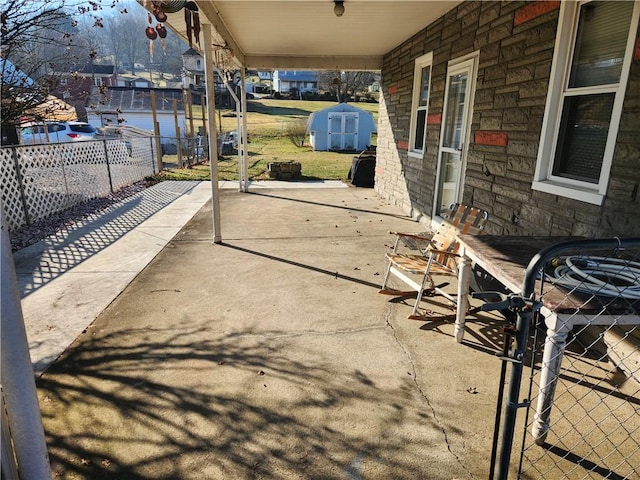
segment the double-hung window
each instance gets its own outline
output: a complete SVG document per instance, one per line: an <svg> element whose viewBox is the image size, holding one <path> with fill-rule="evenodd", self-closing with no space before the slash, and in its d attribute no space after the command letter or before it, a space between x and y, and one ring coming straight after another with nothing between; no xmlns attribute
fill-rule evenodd
<svg viewBox="0 0 640 480"><path fill-rule="evenodd" d="M594 0L587 2L562 2L552 69L534 180L532 189L601 205L605 197L633 50L640 9L637 2L626 2Z"/></svg>
<svg viewBox="0 0 640 480"><path fill-rule="evenodd" d="M431 70L433 55L431 52L420 57L415 60L413 90L409 145L409 155L421 158L425 151L426 131L430 88Z"/></svg>

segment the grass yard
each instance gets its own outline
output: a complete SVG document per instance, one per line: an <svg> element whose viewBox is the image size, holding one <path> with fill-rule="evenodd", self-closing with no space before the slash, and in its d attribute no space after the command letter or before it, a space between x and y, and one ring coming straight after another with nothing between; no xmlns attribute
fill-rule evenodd
<svg viewBox="0 0 640 480"><path fill-rule="evenodd" d="M249 141L248 148L248 164L249 178L253 180L268 180L268 162L299 161L302 166L302 180L346 180L354 153L328 152L313 151L308 144L308 135L302 148L295 146L287 136L287 128L294 123L305 122L311 113L333 105L335 102L264 99L248 100L247 127ZM169 180L210 180L209 165L197 165L190 169L173 169L162 172L158 177ZM237 155L227 155L218 160L219 180L238 180L238 168ZM236 119L231 110L222 110L216 121L221 121L223 131L236 130ZM377 123L378 103L358 103L353 105L371 112ZM200 113L198 108L194 113L197 124ZM375 145L375 135L371 141ZM165 158L166 163L172 161Z"/></svg>

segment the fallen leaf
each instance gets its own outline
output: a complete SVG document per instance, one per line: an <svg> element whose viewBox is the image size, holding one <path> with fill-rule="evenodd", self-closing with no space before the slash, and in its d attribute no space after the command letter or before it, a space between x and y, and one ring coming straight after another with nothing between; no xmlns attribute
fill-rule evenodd
<svg viewBox="0 0 640 480"><path fill-rule="evenodd" d="M466 391L471 394L478 394L477 388L475 387L468 387Z"/></svg>
<svg viewBox="0 0 640 480"><path fill-rule="evenodd" d="M263 370L259 370L258 373L258 375L262 376L266 374L265 373Z"/></svg>

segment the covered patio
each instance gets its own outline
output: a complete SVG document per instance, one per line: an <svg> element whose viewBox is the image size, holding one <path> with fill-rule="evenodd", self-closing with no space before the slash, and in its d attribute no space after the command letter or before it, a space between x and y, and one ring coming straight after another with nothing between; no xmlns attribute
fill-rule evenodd
<svg viewBox="0 0 640 480"><path fill-rule="evenodd" d="M484 478L488 469L499 368L499 321L488 314L468 323L465 343L455 343L452 323L440 321L426 323L407 320L413 300L395 302L377 293L385 269L384 253L392 240L388 230L416 231L417 223L375 197L369 189L342 187L341 188L253 188L251 195L224 188L220 196L224 242L211 243L212 204L207 202L38 380L38 393L53 472L59 478L90 479L112 478L177 479L228 478L422 478L441 479ZM108 248L122 245L120 262L126 266L138 255L127 235ZM22 301L51 296L57 280L46 283ZM51 314L72 316L76 307L70 302L57 302ZM89 275L91 268L78 266L61 276ZM441 298L432 298L434 311L452 312ZM113 218L109 231L118 231L118 218ZM143 222L139 235L153 230ZM90 276L77 279L92 285Z"/></svg>

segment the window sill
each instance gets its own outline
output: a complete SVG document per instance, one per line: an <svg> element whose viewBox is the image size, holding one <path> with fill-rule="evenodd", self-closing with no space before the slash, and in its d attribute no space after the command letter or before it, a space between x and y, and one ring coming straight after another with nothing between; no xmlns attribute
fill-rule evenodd
<svg viewBox="0 0 640 480"><path fill-rule="evenodd" d="M422 160L424 156L424 153L422 152L410 151L407 152L408 157L414 158Z"/></svg>
<svg viewBox="0 0 640 480"><path fill-rule="evenodd" d="M534 181L532 184L532 189L538 191L560 196L600 206L603 204L605 196L592 189L582 188L575 186L570 186L549 180L542 181Z"/></svg>

